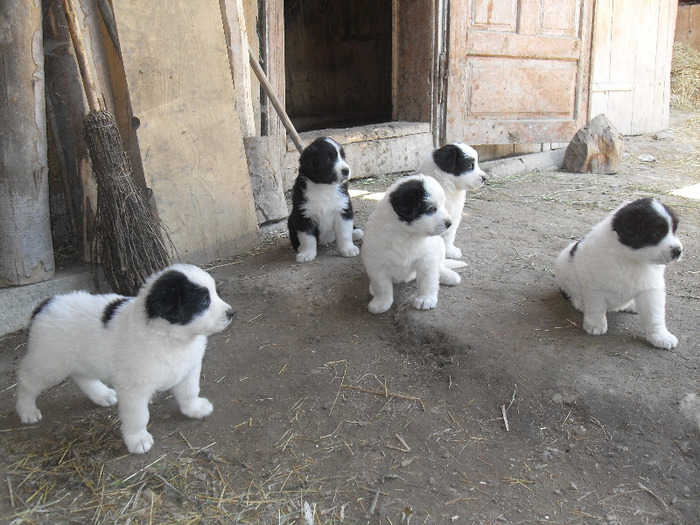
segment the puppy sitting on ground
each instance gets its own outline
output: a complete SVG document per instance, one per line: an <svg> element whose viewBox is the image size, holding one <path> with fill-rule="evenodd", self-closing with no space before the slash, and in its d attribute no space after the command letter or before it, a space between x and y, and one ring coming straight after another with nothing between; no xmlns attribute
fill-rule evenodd
<svg viewBox="0 0 700 525"><path fill-rule="evenodd" d="M224 330L235 316L231 307L218 297L214 281L209 274L194 265L175 264L150 277L135 297L126 297L114 294L98 295L80 292L50 297L34 311L29 329L28 348L17 374L18 385L16 409L23 423L36 423L42 416L35 399L45 390L70 377L93 402L102 406L111 406L117 403L123 438L130 453L145 453L152 447L153 439L147 428L149 417L148 403L157 391L171 390L183 414L189 417L200 419L210 414L213 408L207 399L199 396L200 371L208 336Z"/></svg>
<svg viewBox="0 0 700 525"><path fill-rule="evenodd" d="M310 262L317 256L317 243L326 244L335 242L338 250L344 258L359 255L359 249L352 241L362 239L363 231L353 227L353 209L348 190L348 183L351 173L350 169L345 159L345 152L342 146L330 138L326 137L317 139L303 150L300 157L299 173L292 188L292 210L288 219L289 236L292 246L297 253L296 262Z"/></svg>
<svg viewBox="0 0 700 525"><path fill-rule="evenodd" d="M452 220L445 206L445 194L439 183L431 177L420 174L401 178L391 185L368 219L361 255L362 260L370 279L370 294L374 295L369 305L369 312L376 314L384 312L393 304L393 283L417 280L417 296L412 303L416 309L431 309L437 305L439 284L456 285L462 278L451 269L466 266L463 262L445 260L445 244L440 236L450 228Z"/></svg>
<svg viewBox="0 0 700 525"><path fill-rule="evenodd" d="M446 197L445 205L452 220L452 225L443 236L446 249L446 257L452 259L462 258L462 251L454 245L455 236L461 220L467 191L479 188L486 180L486 174L480 169L478 161L478 153L468 145L460 143L446 145L430 153L420 164L418 172L431 176L439 182L445 191Z"/></svg>
<svg viewBox="0 0 700 525"><path fill-rule="evenodd" d="M593 228L591 232L562 251L555 262L554 273L561 291L584 316L583 327L588 333L596 335L607 333L607 312L614 311L638 312L647 340L656 347L670 349L677 345L678 339L667 330L665 322L665 265L680 258L682 254L682 244L675 235L679 219L674 211L655 199L645 198L621 205Z"/></svg>

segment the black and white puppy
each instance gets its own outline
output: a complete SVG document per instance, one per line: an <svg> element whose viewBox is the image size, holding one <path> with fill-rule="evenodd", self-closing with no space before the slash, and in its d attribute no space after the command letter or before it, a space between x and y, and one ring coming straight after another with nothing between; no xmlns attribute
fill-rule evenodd
<svg viewBox="0 0 700 525"><path fill-rule="evenodd" d="M441 237L452 225L452 220L445 206L445 194L439 183L431 177L419 174L400 178L390 186L368 219L361 253L361 257L370 280L370 293L373 297L369 305L369 312L376 314L384 312L390 308L393 302L393 283L417 280L417 295L412 302L416 309L432 309L437 305L439 284L456 285L462 278L451 269L466 266L463 262L446 260L444 243Z"/></svg>
<svg viewBox="0 0 700 525"><path fill-rule="evenodd" d="M418 167L418 172L431 176L439 182L445 191L446 199L445 205L452 220L452 225L443 236L446 249L446 257L452 259L460 258L462 254L461 250L454 245L455 236L461 220L467 191L476 190L486 181L486 173L480 169L476 150L463 143L452 143L444 146L427 155Z"/></svg>
<svg viewBox="0 0 700 525"><path fill-rule="evenodd" d="M175 264L148 278L135 298L113 294L95 295L82 291L51 297L34 310L29 329L28 349L17 373L18 387L16 399L16 409L23 423L36 423L42 416L35 399L44 391L70 377L93 402L102 406L118 405L122 436L130 453L146 453L153 445L153 438L147 430L149 415L148 404L156 391L171 390L182 413L188 417L200 419L210 414L213 408L207 399L199 396L200 371L208 336L224 330L235 316L231 307L218 297L214 281L209 274L194 265Z"/></svg>
<svg viewBox="0 0 700 525"><path fill-rule="evenodd" d="M338 250L344 258L359 255L359 249L352 241L362 239L363 231L353 227L353 209L348 190L348 182L352 172L346 161L344 148L331 138L323 137L317 139L303 150L300 157L299 173L292 188L292 210L288 218L288 226L291 245L297 253L296 260L301 263L311 261L317 256L317 243L326 244L335 242Z"/></svg>
<svg viewBox="0 0 700 525"><path fill-rule="evenodd" d="M562 251L555 262L554 271L557 283L565 297L570 300L575 308L583 312L583 327L587 333L597 335L607 333L607 312L614 311L638 312L647 340L655 347L670 349L677 345L678 339L667 330L665 322L665 281L664 276L666 264L679 259L682 254L682 244L676 236L678 218L675 212L656 199L644 198L620 206L593 228L591 232Z"/></svg>

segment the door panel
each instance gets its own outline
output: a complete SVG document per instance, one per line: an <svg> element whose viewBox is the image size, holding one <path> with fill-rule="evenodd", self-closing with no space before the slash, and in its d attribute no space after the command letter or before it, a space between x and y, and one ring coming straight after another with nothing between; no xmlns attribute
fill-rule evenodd
<svg viewBox="0 0 700 525"><path fill-rule="evenodd" d="M579 127L586 123L592 0L452 0L450 4L446 112L445 130L440 133L441 142L464 141L474 144L568 142Z"/></svg>

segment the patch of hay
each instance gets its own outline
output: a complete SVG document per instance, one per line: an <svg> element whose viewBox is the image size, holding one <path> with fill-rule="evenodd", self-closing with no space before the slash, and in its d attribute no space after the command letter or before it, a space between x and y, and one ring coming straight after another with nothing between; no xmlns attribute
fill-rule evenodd
<svg viewBox="0 0 700 525"><path fill-rule="evenodd" d="M671 73L671 104L674 109L685 111L700 111L700 52L680 42L676 42L674 46Z"/></svg>

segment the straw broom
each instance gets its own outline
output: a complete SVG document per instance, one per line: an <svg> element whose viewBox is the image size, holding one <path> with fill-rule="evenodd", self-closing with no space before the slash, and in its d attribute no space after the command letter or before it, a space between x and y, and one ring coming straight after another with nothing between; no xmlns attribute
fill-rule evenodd
<svg viewBox="0 0 700 525"><path fill-rule="evenodd" d="M97 186L97 205L95 229L95 250L103 266L106 279L115 292L125 295L136 295L140 287L148 276L170 264L170 257L162 235L162 222L155 217L146 194L134 181L130 162L124 148L114 115L101 108L90 69L76 13L71 0L62 0L67 21L90 111L83 121L84 136Z"/></svg>

